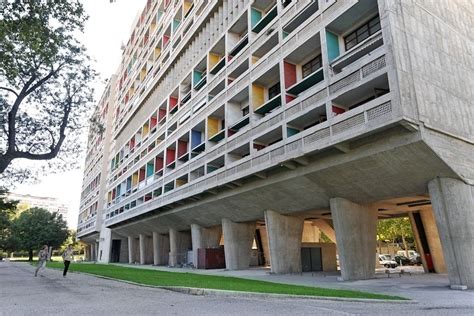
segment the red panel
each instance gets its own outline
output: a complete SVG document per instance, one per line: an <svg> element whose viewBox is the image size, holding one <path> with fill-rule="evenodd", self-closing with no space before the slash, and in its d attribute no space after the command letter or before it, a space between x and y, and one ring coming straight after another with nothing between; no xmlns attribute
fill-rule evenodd
<svg viewBox="0 0 474 316"><path fill-rule="evenodd" d="M286 103L288 103L295 99L295 97L291 95L286 94Z"/></svg>
<svg viewBox="0 0 474 316"><path fill-rule="evenodd" d="M335 106L332 106L332 112L336 114L336 115L341 114L345 112L345 109Z"/></svg>
<svg viewBox="0 0 474 316"><path fill-rule="evenodd" d="M169 103L169 109L172 110L178 103L178 98L170 96Z"/></svg>
<svg viewBox="0 0 474 316"><path fill-rule="evenodd" d="M178 157L180 157L186 153L187 153L188 149L188 142L180 140L178 140Z"/></svg>
<svg viewBox="0 0 474 316"><path fill-rule="evenodd" d="M140 182L145 179L145 169L143 166L139 171L139 182Z"/></svg>
<svg viewBox="0 0 474 316"><path fill-rule="evenodd" d="M290 63L286 62L284 62L284 68L285 84L285 88L288 88L295 84L297 82L296 73L296 66Z"/></svg>
<svg viewBox="0 0 474 316"><path fill-rule="evenodd" d="M175 153L176 153L174 149L168 148L166 151L166 164L168 165L173 162L175 161L176 157Z"/></svg>
<svg viewBox="0 0 474 316"><path fill-rule="evenodd" d="M162 168L163 170L163 158L161 157L156 157L155 160L155 172L157 172L161 170Z"/></svg>
<svg viewBox="0 0 474 316"><path fill-rule="evenodd" d="M158 120L161 121L166 115L166 110L164 109L159 109L159 113Z"/></svg>
<svg viewBox="0 0 474 316"><path fill-rule="evenodd" d="M167 43L168 45L169 39L170 37L166 35L163 35L163 48L166 47Z"/></svg>
<svg viewBox="0 0 474 316"><path fill-rule="evenodd" d="M157 125L157 119L156 115L153 115L150 119L150 129L151 129Z"/></svg>

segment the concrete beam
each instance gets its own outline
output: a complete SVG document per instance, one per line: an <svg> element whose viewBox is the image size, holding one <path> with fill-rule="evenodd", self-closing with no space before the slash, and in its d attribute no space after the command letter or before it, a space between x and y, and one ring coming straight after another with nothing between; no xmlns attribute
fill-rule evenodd
<svg viewBox="0 0 474 316"><path fill-rule="evenodd" d="M331 212L336 235L337 245L341 270L341 276L342 280L359 280L373 278L375 275L376 239L377 209L373 207L357 204L342 198L332 198L330 201Z"/></svg>
<svg viewBox="0 0 474 316"><path fill-rule="evenodd" d="M158 232L153 232L153 264L156 265L164 265L168 264L168 258L170 250L170 246L169 237L166 235L159 234Z"/></svg>
<svg viewBox="0 0 474 316"><path fill-rule="evenodd" d="M217 226L208 228L204 228L197 224L191 224L191 234L193 254L193 263L194 267L198 268L198 249L203 248L215 248L219 246L220 238L221 240L222 230L221 226Z"/></svg>
<svg viewBox="0 0 474 316"><path fill-rule="evenodd" d="M451 287L454 289L474 289L474 266L473 262L474 254L474 186L466 184L460 180L449 178L435 178L429 182L428 187L434 211L448 272Z"/></svg>
<svg viewBox="0 0 474 316"><path fill-rule="evenodd" d="M282 215L274 211L268 210L265 213L266 227L269 239L269 244L271 260L271 271L278 274L287 273L299 273L302 271L301 260L301 244L304 219L299 217Z"/></svg>
<svg viewBox="0 0 474 316"><path fill-rule="evenodd" d="M224 238L224 246L226 266L227 270L234 270L247 269L250 264L251 249L253 243L256 226L255 222L237 223L227 219L222 219L222 227Z"/></svg>
<svg viewBox="0 0 474 316"><path fill-rule="evenodd" d="M334 229L328 220L322 219L316 219L318 220L313 220L313 225L316 225L320 230L322 232L333 242L336 243L336 235Z"/></svg>

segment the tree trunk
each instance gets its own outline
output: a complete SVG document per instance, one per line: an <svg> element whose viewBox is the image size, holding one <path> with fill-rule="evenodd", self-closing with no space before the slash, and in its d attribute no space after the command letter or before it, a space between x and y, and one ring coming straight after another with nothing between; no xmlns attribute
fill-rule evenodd
<svg viewBox="0 0 474 316"><path fill-rule="evenodd" d="M407 243L403 234L402 235L402 240L405 250L405 255L408 259L408 248Z"/></svg>
<svg viewBox="0 0 474 316"><path fill-rule="evenodd" d="M27 260L32 261L33 259L33 250L31 249L28 251L29 255L29 259Z"/></svg>

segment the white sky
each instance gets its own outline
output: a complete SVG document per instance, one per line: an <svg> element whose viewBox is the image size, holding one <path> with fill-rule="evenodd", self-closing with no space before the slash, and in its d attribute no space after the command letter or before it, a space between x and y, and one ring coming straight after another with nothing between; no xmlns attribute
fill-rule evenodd
<svg viewBox="0 0 474 316"><path fill-rule="evenodd" d="M121 52L120 47L122 42L126 44L128 40L133 23L137 15L145 6L147 0L118 0L114 3L110 3L110 0L81 0L90 18L87 22L84 34L81 37L83 43L87 48L91 57L96 60L95 68L99 73L102 80L110 77L118 68L121 58ZM69 204L69 209L68 224L70 228L76 228L78 215L82 181L82 167L81 170L75 170L54 175L50 175L43 177L39 183L32 185L22 185L13 190L15 192L41 196L46 196L59 198L63 202ZM102 92L103 85L95 86L96 90L96 99L99 99Z"/></svg>

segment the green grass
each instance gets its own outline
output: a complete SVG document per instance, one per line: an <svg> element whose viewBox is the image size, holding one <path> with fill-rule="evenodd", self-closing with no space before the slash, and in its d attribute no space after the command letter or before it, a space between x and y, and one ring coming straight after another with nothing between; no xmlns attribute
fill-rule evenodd
<svg viewBox="0 0 474 316"><path fill-rule="evenodd" d="M72 263L69 271L82 272L115 279L129 281L145 285L185 287L250 292L283 294L298 295L305 295L323 297L331 297L354 298L403 300L406 299L401 297L347 290L330 289L277 283L232 277L214 276L191 273L171 272L133 268L102 264L88 264ZM47 267L59 269L63 269L63 264L59 262L48 263Z"/></svg>
<svg viewBox="0 0 474 316"><path fill-rule="evenodd" d="M12 257L14 258L10 258L9 257L10 261L21 262L29 262L28 257ZM61 256L52 256L51 259L53 261L62 262L63 260ZM78 260L83 260L83 256L81 255L79 256L75 256L75 259ZM38 261L38 257L37 256L33 256L33 262L37 262ZM9 258L4 258L4 260L7 259Z"/></svg>

